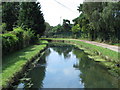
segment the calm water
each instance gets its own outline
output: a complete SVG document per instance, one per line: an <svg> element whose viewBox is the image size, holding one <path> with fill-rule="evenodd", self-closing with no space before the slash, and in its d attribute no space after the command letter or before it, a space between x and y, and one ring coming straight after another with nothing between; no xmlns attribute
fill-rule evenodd
<svg viewBox="0 0 120 90"><path fill-rule="evenodd" d="M33 84L32 88L117 88L118 86L118 82L117 78L114 77L109 74L107 69L106 69L97 62L95 62L92 60L88 58L87 54L86 54L81 50L69 45L58 45L60 46L54 45L55 46L50 45L38 63L39 64L36 64L35 68L33 68L27 76L27 78L30 78L30 82ZM22 83L20 83L18 87L21 88L25 87L26 83L24 82Z"/></svg>

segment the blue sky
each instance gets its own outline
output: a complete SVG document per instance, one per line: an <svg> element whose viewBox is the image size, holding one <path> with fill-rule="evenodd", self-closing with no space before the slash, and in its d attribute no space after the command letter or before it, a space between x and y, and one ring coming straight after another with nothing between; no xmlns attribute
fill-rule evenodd
<svg viewBox="0 0 120 90"><path fill-rule="evenodd" d="M55 26L61 23L62 25L62 20L65 19L69 19L71 22L72 24L72 20L78 16L79 16L79 11L78 13L77 8L81 2L82 4L83 2L83 0L38 0L36 1L40 2L41 6L41 9L44 15L45 21L49 23L51 26Z"/></svg>

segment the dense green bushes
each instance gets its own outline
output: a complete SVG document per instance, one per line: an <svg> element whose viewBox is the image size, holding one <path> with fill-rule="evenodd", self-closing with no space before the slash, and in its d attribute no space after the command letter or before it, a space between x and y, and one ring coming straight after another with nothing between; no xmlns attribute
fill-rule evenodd
<svg viewBox="0 0 120 90"><path fill-rule="evenodd" d="M34 2L3 2L2 5L2 24L0 26L2 34L0 34L0 38L2 38L2 54L3 56L9 53L14 51L19 50L31 44L33 44L38 40L37 38L38 34L40 37L44 33L45 27L44 23L44 19L42 11L40 10L41 8L40 3ZM16 27L18 28L13 28Z"/></svg>
<svg viewBox="0 0 120 90"><path fill-rule="evenodd" d="M35 43L36 40L38 40L36 36L35 38L33 31L29 30L31 29L24 30L20 27L16 28L14 28L14 30L8 33L3 34L1 35L2 37L2 48L3 52L2 50L3 54L4 55L5 55L11 52L18 50L27 46L31 44Z"/></svg>

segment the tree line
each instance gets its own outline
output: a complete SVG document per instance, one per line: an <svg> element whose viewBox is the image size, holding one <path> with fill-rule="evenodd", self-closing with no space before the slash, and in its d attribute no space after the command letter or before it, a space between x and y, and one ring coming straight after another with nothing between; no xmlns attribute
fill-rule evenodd
<svg viewBox="0 0 120 90"><path fill-rule="evenodd" d="M84 3L79 5L77 10L79 11L80 15L74 19L73 20L74 24L66 23L66 20L63 20L63 25L58 25L49 30L49 33L55 32L53 33L57 35L56 37L60 37L60 36L56 34L59 33L61 30L62 32L64 31L68 33L71 33L70 36L65 36L67 37L76 38L85 38L91 40L96 40L101 42L118 43L120 42L120 37L119 32L120 34L120 27L119 29L120 23L120 2L84 2ZM69 26L70 28L66 27ZM64 33L61 35L66 34ZM52 38L54 36L53 34ZM67 21L69 21L68 19Z"/></svg>
<svg viewBox="0 0 120 90"><path fill-rule="evenodd" d="M3 55L5 55L16 50L23 48L31 44L35 43L44 32L46 27L44 22L45 22L42 11L41 12L41 7L40 3L36 2L2 2L2 25L0 25L2 28L2 34L0 34L0 35L2 38L2 43Z"/></svg>
<svg viewBox="0 0 120 90"><path fill-rule="evenodd" d="M56 26L49 26L51 25L47 22L45 22L46 26L46 31L45 29L44 36L47 37L51 37L58 38L56 37L61 38L66 38L71 37L72 33L71 31L72 25L70 22L71 21L67 19L63 19L63 24L61 24L63 25L59 24Z"/></svg>
<svg viewBox="0 0 120 90"><path fill-rule="evenodd" d="M2 5L2 23L6 25L5 26L3 33L6 31L12 31L13 29L13 27L17 27L18 26L23 28L24 29L29 28L33 30L36 34L41 34L43 33L45 29L45 25L44 22L45 22L42 11L41 10L40 11L41 7L40 3L36 2L3 2Z"/></svg>
<svg viewBox="0 0 120 90"><path fill-rule="evenodd" d="M74 22L74 26L79 25L79 29L81 32L80 36L84 38L89 38L91 40L97 40L103 42L111 42L118 43L120 39L119 32L120 34L120 27L119 29L120 23L120 2L114 2L116 3L110 2L97 2L99 3L93 2L86 2L82 4L81 3L79 7L78 6L78 11L81 13L79 17L78 17L73 20Z"/></svg>

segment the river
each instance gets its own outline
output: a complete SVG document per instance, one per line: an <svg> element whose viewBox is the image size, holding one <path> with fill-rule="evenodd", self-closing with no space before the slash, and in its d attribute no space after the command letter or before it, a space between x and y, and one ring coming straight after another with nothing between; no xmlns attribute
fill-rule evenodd
<svg viewBox="0 0 120 90"><path fill-rule="evenodd" d="M46 50L44 54L40 59L33 69L31 70L30 71L26 77L30 79L29 84L30 82L31 88L118 88L118 82L117 78L111 75L108 71L109 70L97 62L93 61L92 59L88 58L88 56L84 51L77 48L71 45L61 44L50 44ZM18 88L24 88L28 86L28 82L23 82L18 85Z"/></svg>

